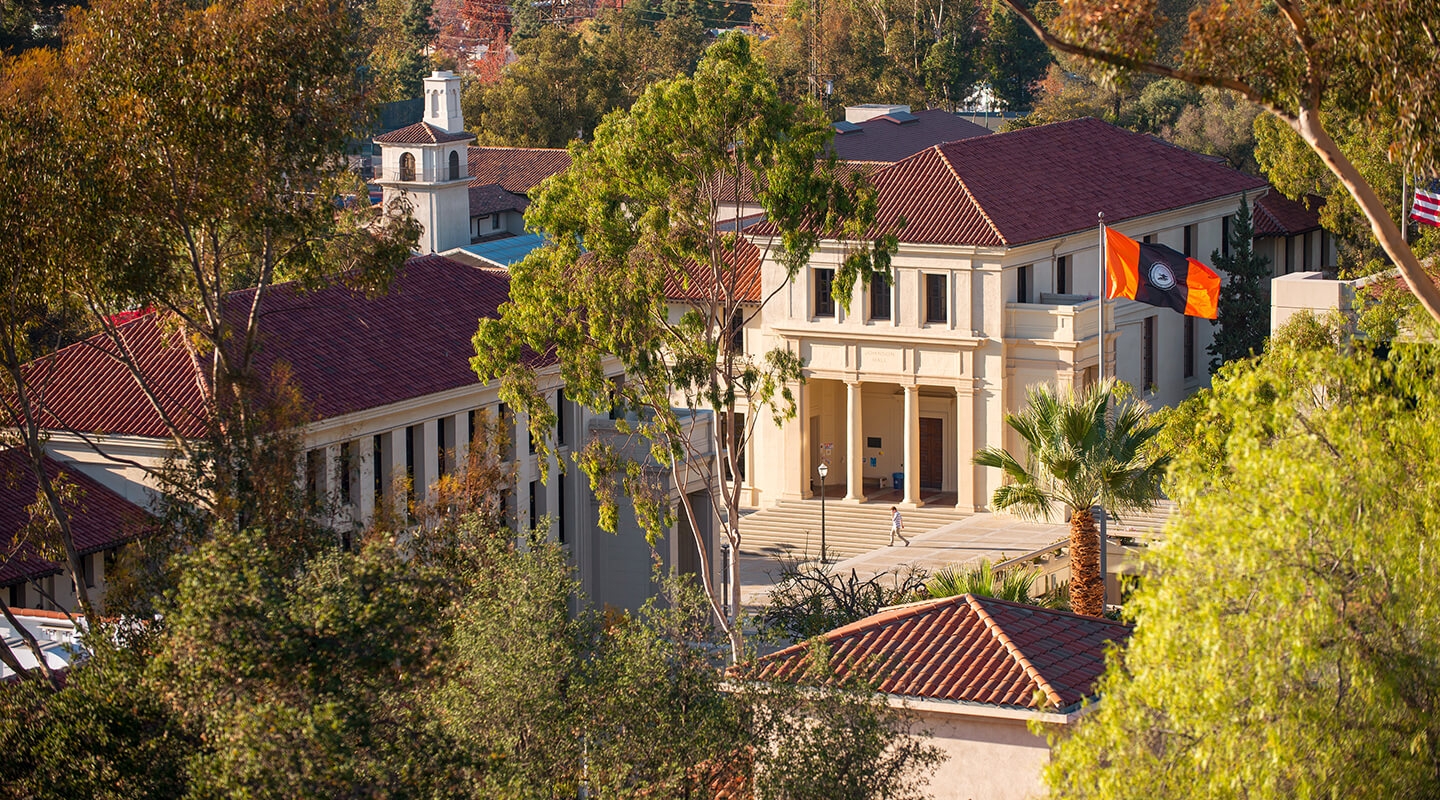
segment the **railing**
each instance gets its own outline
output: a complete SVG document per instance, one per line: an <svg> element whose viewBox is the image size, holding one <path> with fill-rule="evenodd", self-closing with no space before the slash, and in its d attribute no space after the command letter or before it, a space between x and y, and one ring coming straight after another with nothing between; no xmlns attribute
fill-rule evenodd
<svg viewBox="0 0 1440 800"><path fill-rule="evenodd" d="M1093 299L1076 304L1052 303L1006 303L1005 335L1007 339L1022 339L1070 342L1080 342L1096 336L1099 328L1098 301Z"/></svg>
<svg viewBox="0 0 1440 800"><path fill-rule="evenodd" d="M452 175L448 166L443 165L437 168L408 170L398 169L391 171L392 180L412 182L420 180L428 182L437 182L467 180L469 177L463 164L457 175ZM376 158L373 163L373 179L380 180L385 179L387 174L382 165L381 159Z"/></svg>

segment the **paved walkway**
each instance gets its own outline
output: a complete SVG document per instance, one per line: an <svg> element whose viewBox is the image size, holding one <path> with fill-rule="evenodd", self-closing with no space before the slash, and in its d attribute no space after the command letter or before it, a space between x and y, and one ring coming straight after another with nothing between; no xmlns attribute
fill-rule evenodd
<svg viewBox="0 0 1440 800"><path fill-rule="evenodd" d="M994 562L1036 550L1068 537L1068 526L1061 524L1025 522L1009 516L986 513L979 513L912 538L911 546L883 547L834 564L834 570L848 572L853 568L862 579L906 565L918 566L930 572L948 564L961 564L987 558ZM762 604L781 572L780 562L776 557L741 554L741 602L750 608Z"/></svg>

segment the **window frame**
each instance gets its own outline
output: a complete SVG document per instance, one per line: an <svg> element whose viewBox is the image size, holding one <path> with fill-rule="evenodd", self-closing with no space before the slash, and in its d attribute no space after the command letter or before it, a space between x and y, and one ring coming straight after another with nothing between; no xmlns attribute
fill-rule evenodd
<svg viewBox="0 0 1440 800"><path fill-rule="evenodd" d="M924 320L925 324L947 324L949 320L947 295L948 291L949 276L945 273L925 273L925 297Z"/></svg>
<svg viewBox="0 0 1440 800"><path fill-rule="evenodd" d="M812 271L813 282L812 301L812 316L816 318L833 318L837 317L836 305L833 293L833 285L835 272L833 268L816 267Z"/></svg>

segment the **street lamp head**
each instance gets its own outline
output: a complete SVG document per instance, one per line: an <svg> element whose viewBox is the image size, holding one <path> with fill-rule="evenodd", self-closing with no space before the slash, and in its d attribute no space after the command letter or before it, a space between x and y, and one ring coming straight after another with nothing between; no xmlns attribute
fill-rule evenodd
<svg viewBox="0 0 1440 800"><path fill-rule="evenodd" d="M828 474L829 469L829 465L823 462L821 462L818 467L818 473L821 478L825 478Z"/></svg>

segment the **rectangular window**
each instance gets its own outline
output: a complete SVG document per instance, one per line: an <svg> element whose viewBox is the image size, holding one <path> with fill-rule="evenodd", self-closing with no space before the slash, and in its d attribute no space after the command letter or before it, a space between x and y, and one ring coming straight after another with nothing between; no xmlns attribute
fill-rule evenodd
<svg viewBox="0 0 1440 800"><path fill-rule="evenodd" d="M555 440L556 447L564 446L567 442L567 426L566 422L569 410L569 404L566 400L563 389L557 390L555 411L556 415Z"/></svg>
<svg viewBox="0 0 1440 800"><path fill-rule="evenodd" d="M1144 319L1143 328L1143 377L1144 391L1151 391L1155 384L1155 317L1151 316Z"/></svg>
<svg viewBox="0 0 1440 800"><path fill-rule="evenodd" d="M1017 280L1016 303L1030 303L1030 292L1032 265L1026 265L1020 267L1017 271Z"/></svg>
<svg viewBox="0 0 1440 800"><path fill-rule="evenodd" d="M1310 233L1301 234L1302 255L1302 262L1304 270L1309 271L1312 265L1311 249L1309 243Z"/></svg>
<svg viewBox="0 0 1440 800"><path fill-rule="evenodd" d="M307 489L308 499L312 505L317 507L323 502L324 452L324 448L309 450L306 455Z"/></svg>
<svg viewBox="0 0 1440 800"><path fill-rule="evenodd" d="M492 230L497 230L501 228L502 222L502 213L497 213L492 216L491 226Z"/></svg>
<svg viewBox="0 0 1440 800"><path fill-rule="evenodd" d="M892 320L892 288L885 275L875 275L871 277L870 292L870 319L875 320Z"/></svg>
<svg viewBox="0 0 1440 800"><path fill-rule="evenodd" d="M1142 238L1142 242L1148 244L1154 244L1154 234L1149 234L1151 235L1146 235Z"/></svg>
<svg viewBox="0 0 1440 800"><path fill-rule="evenodd" d="M415 496L416 456L415 446L416 432L416 426L408 426L405 430L405 462L406 470L405 477L409 484L407 491L407 499L413 503Z"/></svg>
<svg viewBox="0 0 1440 800"><path fill-rule="evenodd" d="M814 317L835 317L835 305L832 293L832 286L834 278L834 269L815 269L813 273L814 279Z"/></svg>
<svg viewBox="0 0 1440 800"><path fill-rule="evenodd" d="M1056 292L1059 294L1070 294L1073 287L1070 278L1070 260L1069 256L1061 256L1056 261Z"/></svg>
<svg viewBox="0 0 1440 800"><path fill-rule="evenodd" d="M376 499L385 497L385 479L386 465L383 457L384 449L382 435L375 435L372 440L373 490Z"/></svg>
<svg viewBox="0 0 1440 800"><path fill-rule="evenodd" d="M1294 252L1296 248L1295 246L1294 237L1286 237L1284 238L1285 244L1285 270L1286 274L1294 272L1295 264Z"/></svg>
<svg viewBox="0 0 1440 800"><path fill-rule="evenodd" d="M1195 248L1197 233L1197 226L1193 225L1184 226L1183 233L1183 252L1186 257L1195 257Z"/></svg>
<svg viewBox="0 0 1440 800"><path fill-rule="evenodd" d="M948 317L946 299L947 276L943 274L926 274L925 279L926 315L924 320L928 323L945 323Z"/></svg>
<svg viewBox="0 0 1440 800"><path fill-rule="evenodd" d="M1222 230L1221 252L1223 256L1229 257L1231 253L1231 228L1233 217L1228 215L1221 218Z"/></svg>
<svg viewBox="0 0 1440 800"><path fill-rule="evenodd" d="M451 473L450 460L450 454L453 454L453 417L442 417L437 419L436 428L437 438L436 436L437 466L439 477Z"/></svg>
<svg viewBox="0 0 1440 800"><path fill-rule="evenodd" d="M1195 376L1195 318L1191 316L1184 316L1184 377L1189 380Z"/></svg>
<svg viewBox="0 0 1440 800"><path fill-rule="evenodd" d="M340 444L339 449L339 464L337 465L339 473L339 503L349 506L352 502L352 486L353 452L352 443L347 441Z"/></svg>
<svg viewBox="0 0 1440 800"><path fill-rule="evenodd" d="M539 485L535 480L528 483L529 501L529 527L533 532L538 524L538 499L539 493L538 489Z"/></svg>
<svg viewBox="0 0 1440 800"><path fill-rule="evenodd" d="M744 352L744 335L745 315L743 310L736 308L732 314L729 327L730 345L733 351L740 352Z"/></svg>
<svg viewBox="0 0 1440 800"><path fill-rule="evenodd" d="M94 568L95 554L91 553L80 557L81 561L84 585L88 588L94 588L95 584Z"/></svg>
<svg viewBox="0 0 1440 800"><path fill-rule="evenodd" d="M557 535L559 543L563 544L566 542L567 502L567 484L565 475L561 474L558 478L558 505L556 517L557 523Z"/></svg>
<svg viewBox="0 0 1440 800"><path fill-rule="evenodd" d="M728 453L733 444L738 450L736 461L740 478L740 483L744 483L746 475L745 445L743 441L732 442L729 433L727 419L723 414L719 415L720 424L720 437L722 449ZM736 439L742 439L745 431L745 414L736 411L734 418L736 429ZM721 459L725 481L734 481L734 476L731 467L729 457Z"/></svg>
<svg viewBox="0 0 1440 800"><path fill-rule="evenodd" d="M612 379L613 386L612 395L612 402L608 416L611 421L615 421L621 418L623 414L623 404L621 398L621 394L623 390L623 376Z"/></svg>

